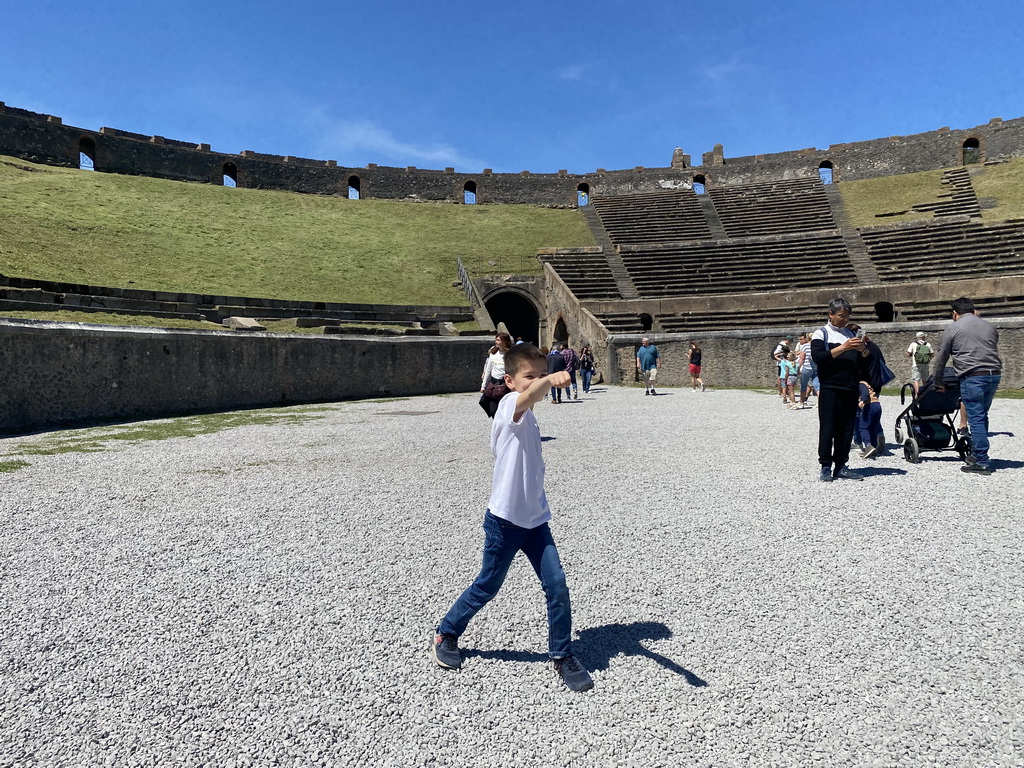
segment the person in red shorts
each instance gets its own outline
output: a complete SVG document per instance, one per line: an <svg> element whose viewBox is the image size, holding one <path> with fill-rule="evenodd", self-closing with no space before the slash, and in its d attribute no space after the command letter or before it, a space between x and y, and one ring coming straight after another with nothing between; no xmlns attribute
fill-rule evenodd
<svg viewBox="0 0 1024 768"><path fill-rule="evenodd" d="M687 356L689 367L689 371L691 378L691 384L693 391L697 391L698 384L702 392L706 389L701 378L702 354L701 348L697 341L691 340Z"/></svg>

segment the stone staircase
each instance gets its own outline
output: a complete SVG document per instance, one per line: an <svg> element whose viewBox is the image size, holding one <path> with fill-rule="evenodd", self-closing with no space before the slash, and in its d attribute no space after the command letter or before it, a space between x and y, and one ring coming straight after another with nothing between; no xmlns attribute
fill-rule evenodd
<svg viewBox="0 0 1024 768"><path fill-rule="evenodd" d="M640 295L629 274L616 247L612 242L601 222L599 215L592 205L586 205L579 209L598 246L602 248L612 274L622 299L630 300L640 298Z"/></svg>
<svg viewBox="0 0 1024 768"><path fill-rule="evenodd" d="M838 227L859 283L872 285L880 282L878 273L858 230L852 226L837 184L826 184L824 189L832 211L832 215Z"/></svg>
<svg viewBox="0 0 1024 768"><path fill-rule="evenodd" d="M728 238L727 234L712 200L710 195L702 194L697 196L713 240L724 240Z"/></svg>

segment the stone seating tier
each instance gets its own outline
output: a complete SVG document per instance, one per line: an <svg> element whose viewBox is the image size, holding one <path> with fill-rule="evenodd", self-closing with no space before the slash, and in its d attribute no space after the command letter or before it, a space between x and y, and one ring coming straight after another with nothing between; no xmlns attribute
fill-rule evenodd
<svg viewBox="0 0 1024 768"><path fill-rule="evenodd" d="M658 246L630 246L621 248L622 259L642 298L649 298L705 294L746 292L757 290L778 290L834 284L845 285L856 283L856 276L843 240L837 233L793 237L665 244Z"/></svg>
<svg viewBox="0 0 1024 768"><path fill-rule="evenodd" d="M639 243L710 239L711 233L699 202L691 189L593 198L592 203L600 218L603 226L613 243Z"/></svg>
<svg viewBox="0 0 1024 768"><path fill-rule="evenodd" d="M926 279L978 277L1024 271L1024 221L1016 220L997 225L985 226L975 221L907 226L886 230L861 230L861 236L882 282L891 282Z"/></svg>
<svg viewBox="0 0 1024 768"><path fill-rule="evenodd" d="M834 230L837 226L821 180L815 178L710 188L708 192L728 236L735 237Z"/></svg>
<svg viewBox="0 0 1024 768"><path fill-rule="evenodd" d="M570 290L580 299L621 298L620 292L606 257L603 253L586 254L559 253L539 255L541 262L549 263Z"/></svg>

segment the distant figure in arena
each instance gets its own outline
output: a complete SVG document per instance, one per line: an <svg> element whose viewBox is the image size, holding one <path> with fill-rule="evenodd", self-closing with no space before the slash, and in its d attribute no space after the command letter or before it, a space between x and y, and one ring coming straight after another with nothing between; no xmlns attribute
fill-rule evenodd
<svg viewBox="0 0 1024 768"><path fill-rule="evenodd" d="M688 360L689 371L691 378L691 386L694 392L699 384L701 392L706 390L701 378L702 358L702 351L700 346L697 341L691 339L689 349L687 354Z"/></svg>
<svg viewBox="0 0 1024 768"><path fill-rule="evenodd" d="M911 381L916 396L921 385L928 380L930 363L934 353L932 346L928 343L925 332L916 332L915 341L907 348L906 355L911 361Z"/></svg>
<svg viewBox="0 0 1024 768"><path fill-rule="evenodd" d="M658 371L661 365L661 359L657 347L650 342L649 338L644 337L637 352L636 361L637 370L641 373L645 386L645 395L657 395L655 389Z"/></svg>

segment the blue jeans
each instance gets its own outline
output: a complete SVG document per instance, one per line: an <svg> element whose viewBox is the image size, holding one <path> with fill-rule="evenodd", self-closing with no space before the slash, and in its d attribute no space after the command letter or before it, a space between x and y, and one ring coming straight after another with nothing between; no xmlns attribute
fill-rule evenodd
<svg viewBox="0 0 1024 768"><path fill-rule="evenodd" d="M961 399L965 407L973 445L972 455L980 463L988 463L990 442L988 434L989 426L988 414L993 398L1001 379L1001 375L984 375L962 378L960 382Z"/></svg>
<svg viewBox="0 0 1024 768"><path fill-rule="evenodd" d="M863 409L859 409L857 424L857 441L863 444L865 448L876 445L877 438L882 432L881 422L882 408L880 402L872 402L865 405Z"/></svg>
<svg viewBox="0 0 1024 768"><path fill-rule="evenodd" d="M515 555L520 551L524 553L540 579L546 598L549 629L548 649L550 658L557 659L570 655L571 629L571 610L567 584L554 541L547 522L533 529L521 528L486 511L484 519L485 538L482 568L475 580L460 596L441 622L437 632L458 637L463 634L470 621L498 592L504 581Z"/></svg>
<svg viewBox="0 0 1024 768"><path fill-rule="evenodd" d="M584 392L589 392L590 390L591 381L593 376L593 370L582 369L581 372L582 383L582 387Z"/></svg>

